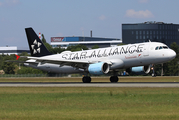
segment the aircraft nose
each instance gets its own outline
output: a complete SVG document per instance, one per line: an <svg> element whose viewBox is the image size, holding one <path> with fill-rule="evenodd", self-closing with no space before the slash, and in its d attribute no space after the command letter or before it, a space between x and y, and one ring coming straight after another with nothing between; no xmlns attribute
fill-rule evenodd
<svg viewBox="0 0 179 120"><path fill-rule="evenodd" d="M172 50L168 51L168 56L171 60L175 58L176 56L176 52Z"/></svg>

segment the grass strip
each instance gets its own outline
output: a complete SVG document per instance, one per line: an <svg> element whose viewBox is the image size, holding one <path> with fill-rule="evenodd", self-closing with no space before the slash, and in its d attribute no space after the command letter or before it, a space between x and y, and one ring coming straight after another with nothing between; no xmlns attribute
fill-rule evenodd
<svg viewBox="0 0 179 120"><path fill-rule="evenodd" d="M131 119L136 120L150 119L157 120L161 119L163 120L174 119L179 119L179 113L178 115L179 107L179 88L72 88L24 88L11 88L0 88L0 119L7 120L20 120L18 119L35 120L54 120L58 119L63 120L70 120L74 119L81 120L92 120L90 119L99 120L105 120L112 119L116 120L120 119L131 120Z"/></svg>
<svg viewBox="0 0 179 120"><path fill-rule="evenodd" d="M28 77L30 78L27 77L23 78L0 78L0 82L82 82L82 77L54 77L56 78L52 77L34 77L36 78ZM119 82L179 82L179 76L168 76L158 77L160 76L154 77L148 76L142 77L144 76L141 76L137 77L119 77ZM92 77L92 82L110 82L109 77Z"/></svg>

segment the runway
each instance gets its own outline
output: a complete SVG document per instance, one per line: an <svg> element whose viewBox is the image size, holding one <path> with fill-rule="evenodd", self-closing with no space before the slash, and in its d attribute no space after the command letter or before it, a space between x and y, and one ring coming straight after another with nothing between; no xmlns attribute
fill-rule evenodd
<svg viewBox="0 0 179 120"><path fill-rule="evenodd" d="M88 83L72 82L0 82L0 87L179 87L179 82L120 82L116 83L100 82Z"/></svg>

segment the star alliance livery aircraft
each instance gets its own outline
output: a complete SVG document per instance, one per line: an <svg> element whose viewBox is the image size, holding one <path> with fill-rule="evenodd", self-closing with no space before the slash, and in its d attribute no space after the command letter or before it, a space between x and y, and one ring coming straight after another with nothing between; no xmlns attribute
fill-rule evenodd
<svg viewBox="0 0 179 120"><path fill-rule="evenodd" d="M91 77L87 74L94 75L100 75L104 74L113 73L109 80L112 82L118 82L117 70L121 69L125 69L129 72L140 72L149 73L151 68L153 64L157 64L164 63L171 60L175 58L176 54L174 51L169 48L165 44L157 42L150 42L124 45L120 46L103 48L87 50L77 51L78 52L65 51L59 54L51 54L46 48L32 28L27 28L25 29L31 53L31 57L26 57L29 59L23 63L24 65L35 68L50 72L61 73L69 73L67 74L76 73L83 73L85 76L81 79L85 83L91 83Z"/></svg>

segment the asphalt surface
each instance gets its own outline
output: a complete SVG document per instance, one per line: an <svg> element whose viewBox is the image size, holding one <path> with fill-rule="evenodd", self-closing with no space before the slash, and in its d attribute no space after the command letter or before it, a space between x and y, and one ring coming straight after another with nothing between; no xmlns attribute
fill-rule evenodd
<svg viewBox="0 0 179 120"><path fill-rule="evenodd" d="M179 82L120 82L116 83L102 82L87 83L75 82L0 82L0 87L179 87Z"/></svg>

